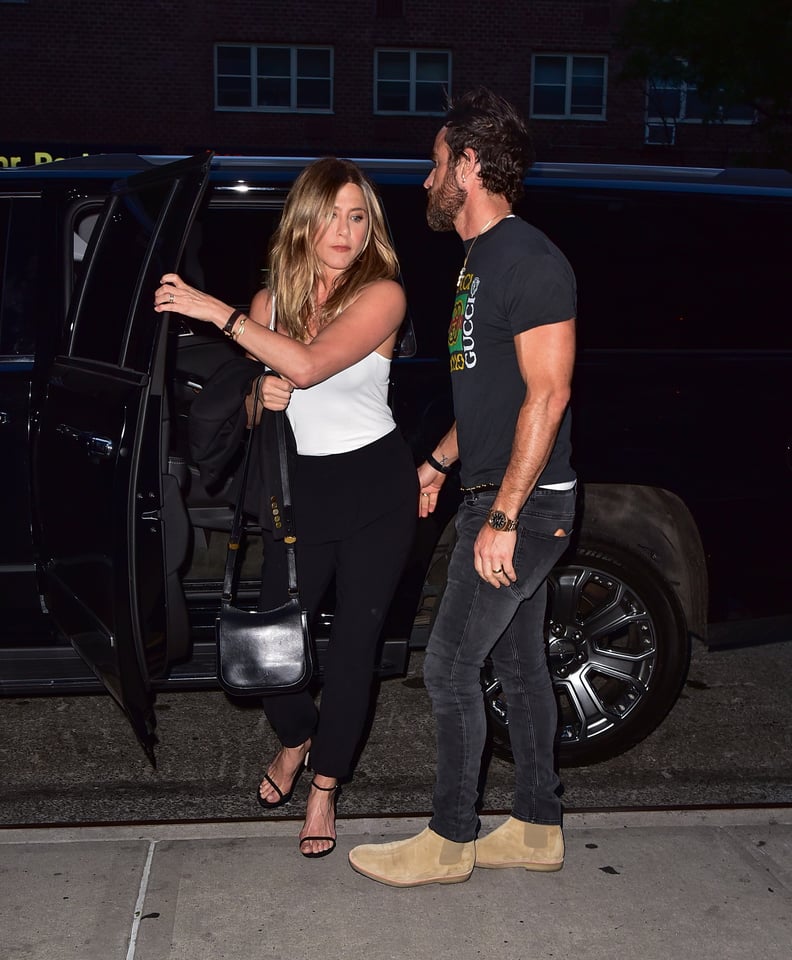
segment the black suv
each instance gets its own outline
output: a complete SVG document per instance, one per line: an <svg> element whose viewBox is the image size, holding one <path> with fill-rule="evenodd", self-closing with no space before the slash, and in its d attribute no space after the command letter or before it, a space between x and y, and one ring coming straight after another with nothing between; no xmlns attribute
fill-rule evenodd
<svg viewBox="0 0 792 960"><path fill-rule="evenodd" d="M307 160L294 158L155 158L104 156L0 171L0 424L2 537L0 541L0 694L95 690L100 680L126 711L143 744L152 747L156 689L215 685L214 632L230 510L222 495L208 496L188 459L185 428L191 402L212 371L237 348L215 331L153 313L152 293L162 272L178 269L189 281L242 308L265 279L264 254L291 182ZM574 386L574 457L583 485L574 545L552 575L547 627L549 661L559 697L561 763L587 762L621 752L654 729L672 706L686 677L691 635L705 638L712 623L746 629L746 621L792 614L785 530L791 530L792 353L787 284L792 176L777 172L536 165L519 212L554 239L574 264L579 286L579 357ZM425 222L424 162L360 161L378 184L398 251L410 309L393 367L392 402L398 422L420 461L451 422L446 335L462 248L456 236L431 234ZM448 482L436 516L420 523L414 551L389 617L381 659L382 676L403 673L409 649L424 645L444 582L458 496ZM508 709L492 671L484 669L483 685L495 745L508 751ZM258 568L257 543L250 539L242 595L254 603ZM333 616L330 595L321 625ZM319 629L320 661L327 632Z"/></svg>

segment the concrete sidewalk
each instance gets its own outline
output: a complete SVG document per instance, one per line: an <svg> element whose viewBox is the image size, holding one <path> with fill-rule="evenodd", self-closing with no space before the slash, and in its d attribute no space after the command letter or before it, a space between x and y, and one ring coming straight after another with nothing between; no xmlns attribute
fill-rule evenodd
<svg viewBox="0 0 792 960"><path fill-rule="evenodd" d="M642 960L787 960L792 954L792 808L770 809L572 814L565 819L567 861L560 874L534 874L521 870L476 870L467 883L398 890L364 879L349 868L346 853L356 844L412 835L427 825L425 819L338 820L339 850L325 859L307 860L297 852L298 819L224 823L60 828L0 829L0 957L4 960L287 960L512 960L634 958ZM504 819L485 817L482 833Z"/></svg>

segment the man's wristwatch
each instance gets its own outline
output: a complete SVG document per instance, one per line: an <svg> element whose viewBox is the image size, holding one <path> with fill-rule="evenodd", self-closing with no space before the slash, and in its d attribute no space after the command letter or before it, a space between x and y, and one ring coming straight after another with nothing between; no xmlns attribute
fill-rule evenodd
<svg viewBox="0 0 792 960"><path fill-rule="evenodd" d="M515 531L518 527L518 520L509 519L503 511L491 509L487 517L487 522L492 529L501 532L510 532Z"/></svg>

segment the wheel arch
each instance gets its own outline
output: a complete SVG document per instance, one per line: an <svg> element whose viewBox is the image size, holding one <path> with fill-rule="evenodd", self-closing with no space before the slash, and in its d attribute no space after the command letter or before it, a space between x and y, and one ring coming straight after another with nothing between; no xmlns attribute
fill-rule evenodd
<svg viewBox="0 0 792 960"><path fill-rule="evenodd" d="M708 579L704 549L699 532L692 515L683 501L674 493L665 489L639 485L591 483L583 485L580 497L578 535L581 539L612 542L647 558L677 594L689 631L700 638L706 637L708 600Z"/></svg>

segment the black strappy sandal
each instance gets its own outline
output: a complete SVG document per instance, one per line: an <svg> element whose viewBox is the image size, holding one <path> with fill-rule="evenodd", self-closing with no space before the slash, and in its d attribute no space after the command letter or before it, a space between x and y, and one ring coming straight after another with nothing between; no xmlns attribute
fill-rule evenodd
<svg viewBox="0 0 792 960"><path fill-rule="evenodd" d="M307 858L320 858L328 855L336 849L336 837L326 836L306 836L299 841L300 853ZM337 801L340 794L340 784L330 787L322 787L312 780L310 786L321 791L334 794L332 804L335 817ZM326 849L319 852L306 852L302 851L302 845L309 841L329 841L332 845Z"/></svg>
<svg viewBox="0 0 792 960"><path fill-rule="evenodd" d="M309 762L310 750L306 752L304 761L299 767L292 780L290 788L285 794L267 773L264 774L263 779L275 790L278 795L279 799L275 801L267 801L261 797L260 789L260 785L256 792L256 797L260 805L266 809L274 809L286 804L291 800L296 784L304 769L308 767Z"/></svg>

